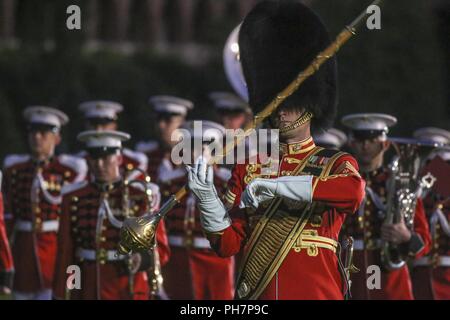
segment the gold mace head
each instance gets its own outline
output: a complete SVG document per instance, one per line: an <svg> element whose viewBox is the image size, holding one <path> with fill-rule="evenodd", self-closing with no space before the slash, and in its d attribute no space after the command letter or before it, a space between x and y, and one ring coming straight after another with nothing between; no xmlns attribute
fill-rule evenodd
<svg viewBox="0 0 450 320"><path fill-rule="evenodd" d="M160 216L147 214L140 217L132 217L125 220L120 231L120 241L118 247L118 253L124 255L134 252L142 252L152 250L155 245L155 239L156 229L161 218Z"/></svg>

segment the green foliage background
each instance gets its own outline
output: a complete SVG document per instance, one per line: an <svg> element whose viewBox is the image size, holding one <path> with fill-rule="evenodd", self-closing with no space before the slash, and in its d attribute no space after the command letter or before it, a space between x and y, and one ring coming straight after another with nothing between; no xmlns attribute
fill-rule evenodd
<svg viewBox="0 0 450 320"><path fill-rule="evenodd" d="M76 109L79 102L89 99L110 99L119 101L127 107L120 120L120 129L130 132L134 138L131 143L154 136L155 123L147 102L148 97L155 94L173 94L193 100L197 107L190 117L211 119L215 116L206 95L213 90L230 89L222 68L222 47L231 29L239 22L237 17L229 17L211 26L198 20L199 40L214 49L213 57L206 66L197 67L188 65L175 56L160 55L150 49L127 55L108 50L89 52L84 50L82 44L85 36L82 31L68 31L65 27L65 7L78 1L44 1L52 14L56 28L50 30L56 40L55 50L47 51L42 48L42 34L36 32L36 25L48 23L45 15L33 15L32 9L25 7L22 20L18 21L23 42L18 49L0 49L0 159L9 153L27 152L21 112L29 104L48 104L56 106L67 112L71 119L69 126L63 131L65 139L60 151L75 151L78 147L75 140L76 134L83 128L81 116ZM382 10L382 29L373 31L363 28L359 34L341 49L338 55L340 86L339 116L353 112L385 112L398 116L399 124L392 132L396 135L409 135L416 128L423 126L436 126L450 129L449 101L444 100L449 91L447 57L438 42L437 35L443 31L436 28L436 19L426 1L395 0L386 2ZM327 1L320 0L313 3L334 36L361 11L366 2L358 0Z"/></svg>

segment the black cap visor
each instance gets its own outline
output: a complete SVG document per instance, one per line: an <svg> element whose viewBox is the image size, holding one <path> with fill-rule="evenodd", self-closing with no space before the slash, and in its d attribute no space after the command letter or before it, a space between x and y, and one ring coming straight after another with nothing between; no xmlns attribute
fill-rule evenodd
<svg viewBox="0 0 450 320"><path fill-rule="evenodd" d="M45 123L39 123L35 122L33 123L29 123L27 124L27 128L28 132L32 133L39 132L50 132L57 133L59 132L59 128L57 126Z"/></svg>
<svg viewBox="0 0 450 320"><path fill-rule="evenodd" d="M108 155L120 154L120 152L121 148L115 147L93 147L91 148L87 148L87 151L90 158L94 159L98 159L100 158L110 156Z"/></svg>

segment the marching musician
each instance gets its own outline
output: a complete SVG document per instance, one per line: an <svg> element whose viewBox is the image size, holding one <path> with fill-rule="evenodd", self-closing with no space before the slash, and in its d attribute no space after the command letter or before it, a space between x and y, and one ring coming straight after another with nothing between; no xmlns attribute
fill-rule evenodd
<svg viewBox="0 0 450 320"><path fill-rule="evenodd" d="M84 114L86 130L95 130L99 131L110 130L118 130L118 114L123 111L123 106L119 103L113 101L99 100L95 100L93 101L88 101L84 102L79 105L79 110ZM137 152L125 147L122 150L122 158L121 171L128 174L129 179L142 178L143 180L147 168L148 160L146 155L140 152ZM87 154L85 150L76 155L87 159Z"/></svg>
<svg viewBox="0 0 450 320"><path fill-rule="evenodd" d="M383 240L398 246L401 254L405 257L418 258L426 254L430 247L430 236L421 198L417 199L414 218L413 229L409 229L404 220L393 224L384 223L388 194L396 191L387 189L387 183L389 176L387 167L384 163L384 155L390 146L390 142L387 138L388 129L397 123L396 118L390 115L374 113L348 115L342 118L342 122L350 131L349 145L357 159L360 166L360 172L366 182L366 195L363 203L356 214L348 217L343 228L343 235L354 237L354 264L360 271L352 274L352 280L351 294L353 299L358 299L409 300L414 299L409 271L406 264L397 269L387 271L381 260L381 244ZM379 266L381 279L379 288L370 288L367 284L369 265Z"/></svg>
<svg viewBox="0 0 450 320"><path fill-rule="evenodd" d="M175 299L215 300L229 300L233 298L234 290L234 259L230 257L224 258L220 257L211 249L209 241L203 234L200 221L200 214L195 196L191 193L178 204L166 217L166 222L169 242L171 249L171 259L163 270L165 278L165 287L170 298ZM213 142L221 143L224 137L225 128L217 123L209 121L201 121L201 127L197 131L194 125L195 121L189 121L180 128L184 130L190 138L189 141L199 141L199 146ZM172 170L161 167L159 178L160 187L163 193L163 199L177 191L180 185L186 184L188 180L188 175L185 167L179 166ZM223 196L230 174L229 170L225 168L216 166L214 169L215 175L213 183L219 195ZM201 155L196 153L200 150L193 150L193 159ZM205 145L204 153L208 152Z"/></svg>
<svg viewBox="0 0 450 320"><path fill-rule="evenodd" d="M424 199L424 203L432 239L432 244L430 253L426 256L414 261L412 276L415 296L418 299L450 300L450 230L449 226L450 216L450 190L448 181L450 176L450 132L443 129L431 127L417 129L414 133L414 138L444 145L448 149L438 148L429 156L426 164L422 171L423 175L429 172L435 176L436 180L432 188L426 195Z"/></svg>
<svg viewBox="0 0 450 320"><path fill-rule="evenodd" d="M14 274L14 269L13 260L8 239L5 223L4 215L4 211L3 196L1 190L2 173L0 170L0 295L7 295L11 294L13 276Z"/></svg>
<svg viewBox="0 0 450 320"><path fill-rule="evenodd" d="M161 95L150 97L149 102L153 107L153 110L156 115L157 122L156 124L158 132L158 139L145 142L141 142L136 145L136 150L145 154L146 154L149 160L148 169L148 175L151 177L152 181L158 181L159 169L163 166L163 170L169 169L173 167L173 163L171 161L171 151L173 146L177 141L173 140L172 136L175 130L179 128L184 122L189 111L193 109L193 104L191 101L177 97Z"/></svg>
<svg viewBox="0 0 450 320"><path fill-rule="evenodd" d="M159 199L157 186L153 184L150 189L152 193L152 202L148 198L147 190L140 184L132 184L120 170L122 159L122 142L128 140L130 136L126 133L115 131L93 131L80 132L78 139L85 143L91 175L90 179L65 187L63 193L61 228L58 240L58 253L55 270L54 297L58 299L128 299L145 300L151 298L147 275L144 271L153 263L152 253L136 253L130 257L117 254L117 245L119 241L119 232L125 217L140 216L151 210L157 210L159 204L153 203L153 199ZM164 225L161 222L156 233L157 248L161 264L167 263L169 252ZM68 277L67 268L73 264L80 268L81 283L79 287L67 288Z"/></svg>
<svg viewBox="0 0 450 320"><path fill-rule="evenodd" d="M61 141L60 128L68 122L68 117L62 112L53 108L42 106L32 106L25 109L24 116L27 124L28 142L31 154L17 155L10 155L5 158L4 165L3 191L5 196L5 217L7 217L7 225L12 225L11 236L11 243L15 269L13 292L15 299L33 299L44 300L51 299L51 292L57 246L57 235L61 210L61 190L65 185L84 180L87 172L87 166L83 159L67 155L55 155L55 148Z"/></svg>
<svg viewBox="0 0 450 320"><path fill-rule="evenodd" d="M313 136L314 140L317 145L325 148L329 148L337 150L341 150L344 145L345 147L345 145L347 141L347 137L345 133L340 130L334 128L330 128L330 129L322 131L318 133L313 134Z"/></svg>
<svg viewBox="0 0 450 320"><path fill-rule="evenodd" d="M251 110L246 102L237 96L229 92L216 92L212 92L208 95L213 102L220 122L226 129L232 129L234 130L242 128L245 124L249 115L251 115Z"/></svg>
<svg viewBox="0 0 450 320"><path fill-rule="evenodd" d="M254 163L236 164L225 195L221 201L212 184L214 172L204 159L198 159L189 176L189 188L196 195L201 213L202 226L213 248L219 256L228 257L244 252L236 289L236 298L241 299L343 299L347 286L344 270L340 268L337 239L345 216L356 211L364 195L364 183L359 174L357 161L347 153L317 147L311 135L311 125L326 128L331 124L336 110L336 62L332 57L296 91L285 100L271 116L269 123L272 128L279 129L280 150L279 159L270 158ZM328 33L320 19L311 9L296 1L263 1L258 3L246 17L241 26L239 36L240 57L249 95L249 104L255 113L259 112L296 78L298 73L306 68L321 50L330 44Z"/></svg>

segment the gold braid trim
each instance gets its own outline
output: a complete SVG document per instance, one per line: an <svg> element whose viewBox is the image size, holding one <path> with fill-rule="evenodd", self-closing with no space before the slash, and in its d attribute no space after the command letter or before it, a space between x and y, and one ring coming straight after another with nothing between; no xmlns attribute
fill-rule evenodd
<svg viewBox="0 0 450 320"><path fill-rule="evenodd" d="M275 198L253 231L248 244L249 249L245 255L238 279L237 294L237 299L257 299L262 293L270 282L291 249L304 229L316 205L317 204L313 203L305 208L299 216L294 216L288 213L277 209L283 200L280 198ZM335 162L343 153L339 152L333 156L323 169L319 177L314 183L311 190L314 192L320 178L329 175L331 169ZM308 163L309 158L324 149L318 147L309 154L304 159L294 172L295 175L302 171Z"/></svg>
<svg viewBox="0 0 450 320"><path fill-rule="evenodd" d="M307 111L305 111L300 117L291 124L285 127L279 129L280 134L281 133L285 133L289 131L293 130L308 122L312 119L313 115L311 112Z"/></svg>

